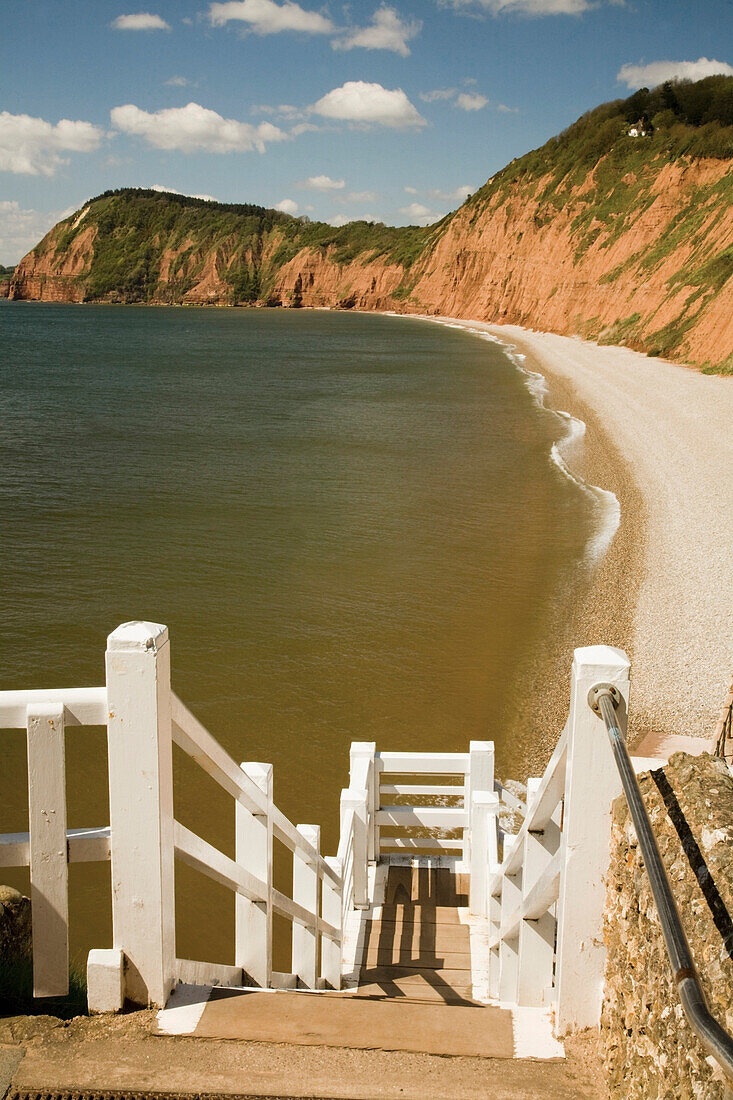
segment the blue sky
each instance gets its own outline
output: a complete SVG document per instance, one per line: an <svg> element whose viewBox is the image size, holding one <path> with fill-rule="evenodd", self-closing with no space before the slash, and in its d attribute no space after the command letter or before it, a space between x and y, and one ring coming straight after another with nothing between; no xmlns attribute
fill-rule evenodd
<svg viewBox="0 0 733 1100"><path fill-rule="evenodd" d="M225 201L254 202L335 223L366 216L392 224L429 223L446 212L508 161L537 146L594 105L677 74L698 77L717 70L732 73L733 0L399 0L320 4L315 0L234 0L217 3L169 0L0 0L0 263L15 263L58 218L108 187L156 186Z"/></svg>

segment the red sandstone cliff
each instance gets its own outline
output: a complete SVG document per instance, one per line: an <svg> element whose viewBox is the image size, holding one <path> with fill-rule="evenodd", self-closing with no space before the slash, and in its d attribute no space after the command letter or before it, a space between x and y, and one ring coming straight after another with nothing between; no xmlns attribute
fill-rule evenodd
<svg viewBox="0 0 733 1100"><path fill-rule="evenodd" d="M255 263L262 278L260 304L422 312L518 324L630 346L700 366L733 363L733 280L730 276L733 241L733 165L729 159L701 158L645 161L637 156L638 169L616 179L603 157L579 183L556 192L552 176L528 172L498 186L492 180L429 237L413 266L398 262L391 253L366 246L353 258L339 262L336 245L297 248L297 234L289 259L281 252L287 237L281 226L272 228L255 244L242 245L235 231L218 239L179 237L174 245L155 237L152 283L146 284L143 297L132 298L113 290L103 300L142 300L152 303L233 304L232 271ZM84 213L59 225L18 265L10 286L10 297L54 301L82 301L88 298L98 227L92 216L82 225Z"/></svg>

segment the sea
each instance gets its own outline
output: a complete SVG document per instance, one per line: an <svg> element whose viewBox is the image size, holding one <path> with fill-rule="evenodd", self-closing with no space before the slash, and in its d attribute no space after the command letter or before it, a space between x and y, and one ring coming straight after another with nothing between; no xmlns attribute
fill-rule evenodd
<svg viewBox="0 0 733 1100"><path fill-rule="evenodd" d="M608 503L571 473L562 445L578 435L578 424L546 407L542 385L512 349L463 330L413 318L321 311L118 306L1 302L0 315L0 690L103 684L105 638L119 623L140 618L168 625L174 690L236 760L273 762L275 800L293 822L321 824L324 855L337 851L339 791L348 783L349 742L373 739L382 750L463 751L472 739L494 739L499 774L523 777L536 743L525 715L543 710L530 670L556 656L560 622L604 547ZM232 894L185 867L176 865L178 957L233 962ZM105 730L70 726L67 733L67 798L70 829L108 823ZM234 821L232 800L175 750L176 818L232 854ZM72 954L82 965L87 949L111 945L108 864L70 866ZM2 731L0 833L27 830L26 748L22 731ZM3 871L2 880L27 892L27 871Z"/></svg>

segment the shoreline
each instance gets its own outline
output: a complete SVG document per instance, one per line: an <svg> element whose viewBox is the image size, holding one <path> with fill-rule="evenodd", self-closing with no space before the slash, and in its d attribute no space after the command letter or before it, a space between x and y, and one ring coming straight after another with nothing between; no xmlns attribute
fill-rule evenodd
<svg viewBox="0 0 733 1100"><path fill-rule="evenodd" d="M726 378L711 376L622 347L606 346L511 325L417 314L406 316L453 326L496 339L510 355L513 349L525 358L517 366L542 376L547 384L546 408L586 423L580 446L568 440L570 474L579 476L589 485L613 492L620 502L620 523L608 548L560 629L559 655L540 674L554 700L562 686L556 737L565 719L569 648L602 642L624 648L632 659L631 743L650 733L712 738L721 702L727 691L733 662L731 620L733 605L733 569L729 566L733 541L733 449L729 427L733 419L733 386Z"/></svg>

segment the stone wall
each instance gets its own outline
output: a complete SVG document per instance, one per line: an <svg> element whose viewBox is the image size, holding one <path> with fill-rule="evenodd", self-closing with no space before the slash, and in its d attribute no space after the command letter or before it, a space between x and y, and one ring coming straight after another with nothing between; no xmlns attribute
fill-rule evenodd
<svg viewBox="0 0 733 1100"><path fill-rule="evenodd" d="M632 1100L722 1100L725 1089L718 1069L709 1063L704 1049L689 1028L680 1005L667 956L657 914L625 798L615 800L604 932L607 947L606 982L601 1031L610 1096ZM677 752L666 767L641 778L641 788L710 1009L721 1024L733 1033L733 779L722 762L706 754L698 758Z"/></svg>
<svg viewBox="0 0 733 1100"><path fill-rule="evenodd" d="M0 962L16 960L21 957L32 957L32 939L31 904L29 899L10 887L0 884Z"/></svg>

